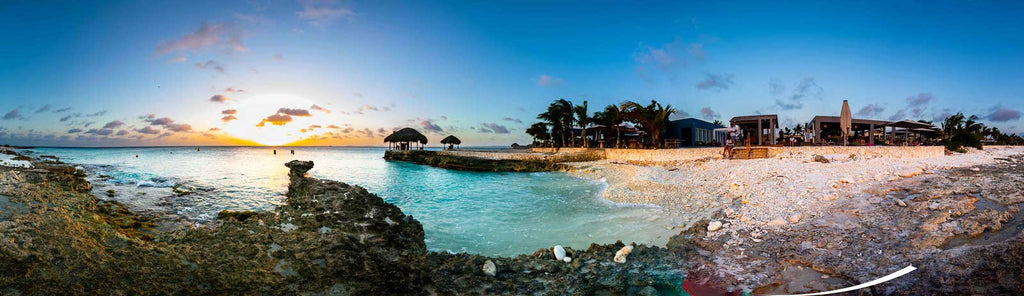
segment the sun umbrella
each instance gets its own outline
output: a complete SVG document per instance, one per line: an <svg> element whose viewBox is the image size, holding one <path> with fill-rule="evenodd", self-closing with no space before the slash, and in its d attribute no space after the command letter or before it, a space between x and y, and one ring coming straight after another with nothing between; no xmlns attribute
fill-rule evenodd
<svg viewBox="0 0 1024 296"><path fill-rule="evenodd" d="M845 145L849 144L847 139L851 132L852 126L852 116L849 105L847 100L844 99L840 116L840 127Z"/></svg>

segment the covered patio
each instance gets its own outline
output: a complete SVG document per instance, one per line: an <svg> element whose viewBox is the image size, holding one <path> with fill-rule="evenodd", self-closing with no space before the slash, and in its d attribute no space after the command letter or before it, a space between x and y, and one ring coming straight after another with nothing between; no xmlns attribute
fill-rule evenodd
<svg viewBox="0 0 1024 296"><path fill-rule="evenodd" d="M808 124L808 131L813 144L842 143L842 133L840 127L840 117L836 116L815 116ZM884 137L884 127L891 122L886 121L863 119L857 119L852 119L851 135L850 139L851 143L855 143L863 145L874 145L877 138L880 136Z"/></svg>
<svg viewBox="0 0 1024 296"><path fill-rule="evenodd" d="M769 114L767 115L755 115L734 117L730 120L730 124L737 126L742 130L745 139L753 145L775 145L778 134L778 116L775 114Z"/></svg>
<svg viewBox="0 0 1024 296"><path fill-rule="evenodd" d="M939 133L937 127L932 124L922 122L907 120L901 120L903 121L891 122L886 125L891 145L907 145L913 143L924 144L925 140L922 136L927 135L936 135Z"/></svg>

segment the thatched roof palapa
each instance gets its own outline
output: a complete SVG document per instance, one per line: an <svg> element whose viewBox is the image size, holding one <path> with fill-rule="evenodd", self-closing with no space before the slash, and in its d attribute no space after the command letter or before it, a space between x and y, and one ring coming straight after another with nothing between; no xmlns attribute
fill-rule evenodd
<svg viewBox="0 0 1024 296"><path fill-rule="evenodd" d="M449 136L445 138L440 141L441 144L451 144L460 145L462 141L453 135L449 135Z"/></svg>
<svg viewBox="0 0 1024 296"><path fill-rule="evenodd" d="M425 145L428 141L426 137L423 134L412 128L403 128L394 132L390 136L385 137L384 142L418 142Z"/></svg>

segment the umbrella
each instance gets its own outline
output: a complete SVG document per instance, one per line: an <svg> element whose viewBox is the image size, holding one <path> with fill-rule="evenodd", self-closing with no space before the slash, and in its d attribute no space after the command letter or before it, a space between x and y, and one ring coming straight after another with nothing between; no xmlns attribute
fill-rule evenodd
<svg viewBox="0 0 1024 296"><path fill-rule="evenodd" d="M845 145L849 144L847 139L851 132L852 126L852 116L849 105L847 100L844 99L840 116L840 127Z"/></svg>

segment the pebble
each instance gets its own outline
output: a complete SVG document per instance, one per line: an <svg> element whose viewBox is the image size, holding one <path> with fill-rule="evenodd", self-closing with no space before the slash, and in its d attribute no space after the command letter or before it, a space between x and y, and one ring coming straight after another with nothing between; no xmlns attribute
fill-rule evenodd
<svg viewBox="0 0 1024 296"><path fill-rule="evenodd" d="M788 221L791 223L796 223L800 221L801 217L801 215L799 214L794 214L788 217Z"/></svg>
<svg viewBox="0 0 1024 296"><path fill-rule="evenodd" d="M783 218L780 218L767 222L768 227L769 226L780 226L785 225L787 224L786 220L782 219Z"/></svg>
<svg viewBox="0 0 1024 296"><path fill-rule="evenodd" d="M570 257L565 257L561 260L564 261L566 263L570 263L572 262L572 258Z"/></svg>
<svg viewBox="0 0 1024 296"><path fill-rule="evenodd" d="M557 245L553 247L553 252L556 260L562 260L566 257L566 253L565 249L561 246Z"/></svg>
<svg viewBox="0 0 1024 296"><path fill-rule="evenodd" d="M902 207L907 207L907 205L903 200L897 199L896 201L899 206Z"/></svg>
<svg viewBox="0 0 1024 296"><path fill-rule="evenodd" d="M615 263L624 263L626 262L626 258L630 252L634 249L632 245L628 245L618 250L620 251L617 251L613 259Z"/></svg>
<svg viewBox="0 0 1024 296"><path fill-rule="evenodd" d="M483 272L488 275L491 276L495 276L496 274L496 266L492 261L488 259L484 264L482 268Z"/></svg>
<svg viewBox="0 0 1024 296"><path fill-rule="evenodd" d="M920 168L908 168L901 170L898 174L898 176L906 178L913 177L919 175L923 173L923 170Z"/></svg>
<svg viewBox="0 0 1024 296"><path fill-rule="evenodd" d="M850 178L841 178L840 181L841 183L845 183L849 184L856 183Z"/></svg>
<svg viewBox="0 0 1024 296"><path fill-rule="evenodd" d="M722 226L723 225L722 222L718 221L713 221L711 222L710 222L707 228L707 229L709 232L713 232L719 230Z"/></svg>

